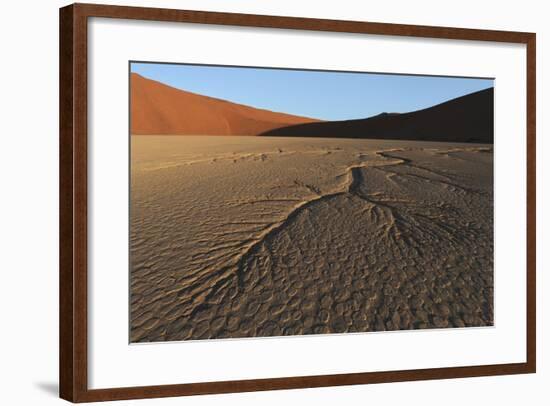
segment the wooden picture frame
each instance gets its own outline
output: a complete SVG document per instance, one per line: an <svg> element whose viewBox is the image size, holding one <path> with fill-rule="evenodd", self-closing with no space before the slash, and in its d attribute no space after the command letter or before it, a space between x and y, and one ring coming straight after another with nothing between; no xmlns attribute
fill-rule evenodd
<svg viewBox="0 0 550 406"><path fill-rule="evenodd" d="M74 4L60 9L60 276L60 397L73 402L84 402L284 389L469 377L532 373L536 372L536 349L535 200L535 148L536 108L535 33L530 33L345 21L193 11L84 4ZM88 282L87 213L88 205L87 184L88 154L87 150L88 100L87 70L88 66L88 20L92 17L119 19L212 24L245 27L262 27L347 33L353 33L476 41L485 41L526 44L527 96L526 100L527 122L527 166L525 170L527 182L527 261L526 265L527 295L526 362L521 363L359 373L216 382L202 382L171 385L94 389L88 388Z"/></svg>

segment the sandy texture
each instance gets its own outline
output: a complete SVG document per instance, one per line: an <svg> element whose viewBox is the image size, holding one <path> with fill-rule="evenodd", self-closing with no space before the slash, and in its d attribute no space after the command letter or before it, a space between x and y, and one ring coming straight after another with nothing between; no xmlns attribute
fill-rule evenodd
<svg viewBox="0 0 550 406"><path fill-rule="evenodd" d="M134 135L147 134L180 135L256 135L280 127L302 123L316 122L318 120L260 109L177 89L132 73L130 77L131 112L131 131Z"/></svg>
<svg viewBox="0 0 550 406"><path fill-rule="evenodd" d="M131 342L375 331L400 329L487 326L493 323L493 210L492 145L436 143L405 141L239 137L132 137L131 224Z"/></svg>

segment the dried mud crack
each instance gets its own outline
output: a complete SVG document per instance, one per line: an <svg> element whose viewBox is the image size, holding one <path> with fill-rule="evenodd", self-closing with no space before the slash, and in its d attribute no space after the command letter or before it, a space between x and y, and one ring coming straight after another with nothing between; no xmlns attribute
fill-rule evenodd
<svg viewBox="0 0 550 406"><path fill-rule="evenodd" d="M247 337L475 326L488 326L493 324L492 153L490 146L466 147L446 144L402 143L367 143L363 140L294 140L291 146L280 147L281 139L259 140L258 151L238 152L243 156L257 156L260 150L269 159L219 160L213 163L198 153L153 172L149 161L133 184L131 252L131 342L141 342L236 337ZM155 165L162 167L161 159Z"/></svg>

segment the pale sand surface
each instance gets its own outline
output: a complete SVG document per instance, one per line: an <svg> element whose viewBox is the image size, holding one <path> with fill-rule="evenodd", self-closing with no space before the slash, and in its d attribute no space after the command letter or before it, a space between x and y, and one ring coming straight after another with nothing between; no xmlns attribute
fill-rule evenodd
<svg viewBox="0 0 550 406"><path fill-rule="evenodd" d="M176 136L144 136L131 139L131 310L130 333L132 342L376 331L421 328L484 326L493 325L493 145L348 139Z"/></svg>

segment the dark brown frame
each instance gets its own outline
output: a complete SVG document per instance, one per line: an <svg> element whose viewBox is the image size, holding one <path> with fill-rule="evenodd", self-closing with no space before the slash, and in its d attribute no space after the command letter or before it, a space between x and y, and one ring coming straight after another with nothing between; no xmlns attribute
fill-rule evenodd
<svg viewBox="0 0 550 406"><path fill-rule="evenodd" d="M345 21L194 11L84 4L73 4L60 9L60 316L60 397L73 402L83 402L284 389L437 379L532 373L536 372L536 228L535 130L536 126L536 34L530 33ZM101 389L89 389L87 382L87 132L87 23L89 17L160 21L337 32L514 43L527 44L527 90L526 107L527 115L527 264L527 295L526 362L521 363L327 375L216 382Z"/></svg>

